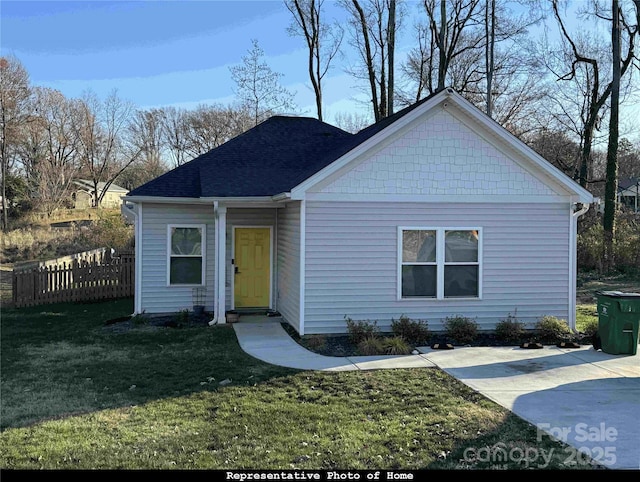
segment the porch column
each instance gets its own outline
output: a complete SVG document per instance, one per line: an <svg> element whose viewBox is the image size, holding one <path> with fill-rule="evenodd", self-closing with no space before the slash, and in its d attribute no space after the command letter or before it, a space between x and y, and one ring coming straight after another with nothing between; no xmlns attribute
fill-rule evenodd
<svg viewBox="0 0 640 482"><path fill-rule="evenodd" d="M215 234L217 248L217 259L215 260L217 283L217 292L215 295L215 317L219 323L226 323L226 231L226 222L227 206L219 206L217 210L218 223L217 224L217 230Z"/></svg>

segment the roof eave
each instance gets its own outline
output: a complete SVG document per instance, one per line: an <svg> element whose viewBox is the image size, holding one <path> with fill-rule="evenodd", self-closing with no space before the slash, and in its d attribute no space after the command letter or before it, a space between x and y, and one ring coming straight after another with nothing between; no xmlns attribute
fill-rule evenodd
<svg viewBox="0 0 640 482"><path fill-rule="evenodd" d="M151 196L125 196L122 198L125 202L138 203L173 204L184 204L209 205L215 202L223 203L227 205L232 204L247 204L251 205L266 204L277 204L284 200L288 199L288 193L283 193L275 196L253 196L231 197L173 197Z"/></svg>

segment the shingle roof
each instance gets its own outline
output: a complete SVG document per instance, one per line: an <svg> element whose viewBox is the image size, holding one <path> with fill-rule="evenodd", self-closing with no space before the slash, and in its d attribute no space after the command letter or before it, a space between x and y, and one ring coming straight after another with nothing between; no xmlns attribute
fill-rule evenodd
<svg viewBox="0 0 640 482"><path fill-rule="evenodd" d="M628 178L621 178L618 183L618 189L619 191L623 191L632 187L635 187L639 182L640 184L640 178L635 178L632 177Z"/></svg>
<svg viewBox="0 0 640 482"><path fill-rule="evenodd" d="M210 197L241 197L270 196L287 192L311 176L330 164L427 100L424 99L354 134L349 133L313 118L275 116L220 146L167 173L131 191L128 196L185 197L189 198Z"/></svg>

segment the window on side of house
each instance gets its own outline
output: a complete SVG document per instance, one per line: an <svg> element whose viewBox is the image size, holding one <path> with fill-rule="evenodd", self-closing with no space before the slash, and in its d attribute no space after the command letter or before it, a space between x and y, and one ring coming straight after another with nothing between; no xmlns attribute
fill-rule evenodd
<svg viewBox="0 0 640 482"><path fill-rule="evenodd" d="M399 295L400 299L425 298L480 298L481 262L481 229L455 228L399 228L399 256L400 260L399 281Z"/></svg>
<svg viewBox="0 0 640 482"><path fill-rule="evenodd" d="M204 284L204 265L205 245L204 243L205 225L168 225L168 265L167 269L168 285L172 286L179 285L196 285L200 286Z"/></svg>

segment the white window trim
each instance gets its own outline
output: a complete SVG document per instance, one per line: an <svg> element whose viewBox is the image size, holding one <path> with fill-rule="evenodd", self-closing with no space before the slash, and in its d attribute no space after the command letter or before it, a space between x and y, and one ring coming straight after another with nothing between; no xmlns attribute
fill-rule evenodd
<svg viewBox="0 0 640 482"><path fill-rule="evenodd" d="M169 224L167 227L167 236L166 281L167 287L176 288L182 288L201 287L205 286L206 258L206 224ZM174 257L202 257L201 274L201 284L171 284L170 278L171 258ZM201 255L197 256L173 256L171 252L171 232L173 228L196 228L201 230Z"/></svg>
<svg viewBox="0 0 640 482"><path fill-rule="evenodd" d="M477 301L482 299L483 287L483 232L482 228L464 226L460 227L456 226L437 227L431 226L398 226L397 231L397 300L405 302L432 300L461 301L470 300ZM406 263L408 265L435 265L437 272L436 288L437 292L435 297L424 296L402 297L402 277L403 257L403 231L411 231L409 230L422 231L436 231L436 262L426 262ZM444 297L444 266L465 266L474 265L478 265L478 297ZM445 251L444 247L445 239L445 231L478 231L478 259L477 263L467 262L445 262Z"/></svg>

